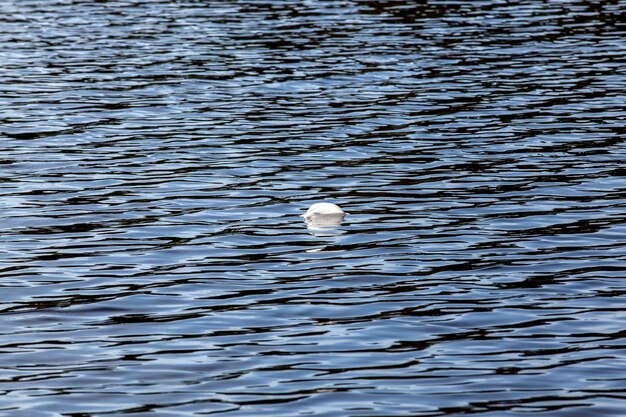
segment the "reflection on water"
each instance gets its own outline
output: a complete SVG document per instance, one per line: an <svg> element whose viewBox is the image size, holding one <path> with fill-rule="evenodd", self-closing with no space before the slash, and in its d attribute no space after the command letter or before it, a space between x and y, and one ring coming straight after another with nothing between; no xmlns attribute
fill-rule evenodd
<svg viewBox="0 0 626 417"><path fill-rule="evenodd" d="M624 55L626 3L619 1L531 1L286 0L164 1L123 0L112 2L23 0L0 2L0 40L3 70L0 74L0 270L3 389L0 412L12 417L133 415L340 416L622 416L624 408L626 225ZM316 201L337 201L349 214L342 224L307 225L299 215Z"/></svg>

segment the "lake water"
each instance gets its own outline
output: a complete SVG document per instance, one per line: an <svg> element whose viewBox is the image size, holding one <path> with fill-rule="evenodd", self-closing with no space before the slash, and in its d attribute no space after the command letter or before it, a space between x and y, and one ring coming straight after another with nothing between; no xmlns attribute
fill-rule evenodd
<svg viewBox="0 0 626 417"><path fill-rule="evenodd" d="M626 405L626 87L626 1L488 1L318 0L176 1L0 0L0 353L0 414L8 416L343 416L623 416ZM341 226L328 230L309 230L300 215L319 200L337 203L349 214Z"/></svg>

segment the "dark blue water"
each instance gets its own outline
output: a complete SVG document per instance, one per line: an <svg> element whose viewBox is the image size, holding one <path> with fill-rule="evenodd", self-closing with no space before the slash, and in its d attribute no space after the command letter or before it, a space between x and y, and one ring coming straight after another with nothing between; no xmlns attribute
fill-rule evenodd
<svg viewBox="0 0 626 417"><path fill-rule="evenodd" d="M626 88L626 1L490 1L316 0L176 1L0 0L0 413L9 416L359 416L623 416L626 405ZM349 213L341 227L321 233L308 229L300 216L315 201L334 201Z"/></svg>

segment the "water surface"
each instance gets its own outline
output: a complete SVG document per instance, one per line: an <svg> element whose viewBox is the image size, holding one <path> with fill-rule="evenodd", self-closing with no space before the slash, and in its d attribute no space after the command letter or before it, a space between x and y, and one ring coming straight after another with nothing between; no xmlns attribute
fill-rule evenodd
<svg viewBox="0 0 626 417"><path fill-rule="evenodd" d="M257 1L0 1L0 312L1 412L8 416L360 416L621 416L626 405L626 329L624 307L626 260L626 102L625 97L626 3L619 1L367 1L363 0ZM315 201L334 201L350 214L333 233L312 233L299 215Z"/></svg>

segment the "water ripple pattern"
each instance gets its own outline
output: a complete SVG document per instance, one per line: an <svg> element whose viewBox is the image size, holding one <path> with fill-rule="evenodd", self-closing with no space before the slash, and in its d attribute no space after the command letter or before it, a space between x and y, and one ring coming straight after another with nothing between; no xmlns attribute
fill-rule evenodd
<svg viewBox="0 0 626 417"><path fill-rule="evenodd" d="M342 0L119 0L0 0L0 325L0 413L12 417L173 416L461 416L622 416L626 407L626 167L626 2L619 0L568 1ZM316 201L334 201L348 213L342 225L327 234L309 231L300 215Z"/></svg>

